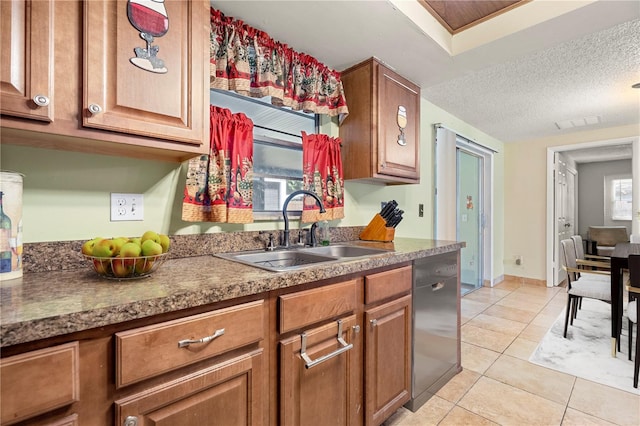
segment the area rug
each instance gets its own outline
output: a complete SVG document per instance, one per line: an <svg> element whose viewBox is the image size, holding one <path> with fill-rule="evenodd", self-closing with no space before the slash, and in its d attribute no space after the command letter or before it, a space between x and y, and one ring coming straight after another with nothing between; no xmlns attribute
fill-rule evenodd
<svg viewBox="0 0 640 426"><path fill-rule="evenodd" d="M640 395L640 391L633 387L633 361L628 361L628 333L626 316L623 320L623 328L621 342L621 349L616 358L611 356L610 318L611 316L610 305L596 300L583 299L582 308L578 312L577 319L568 327L567 338L563 338L564 320L565 312L561 314L544 337L530 358L530 362L552 369L588 380Z"/></svg>

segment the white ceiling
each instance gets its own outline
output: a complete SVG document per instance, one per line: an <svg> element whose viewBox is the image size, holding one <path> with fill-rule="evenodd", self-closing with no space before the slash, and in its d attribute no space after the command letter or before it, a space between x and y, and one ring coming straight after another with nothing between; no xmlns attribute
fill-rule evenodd
<svg viewBox="0 0 640 426"><path fill-rule="evenodd" d="M636 0L563 1L533 0L534 5L547 11L565 6L560 15L537 22L525 23L528 11L522 6L448 39L424 23L433 18L422 9L415 9L415 0L324 1L312 0L283 1L211 1L212 6L231 16L268 33L274 39L286 43L296 50L310 54L333 69L342 70L373 55L420 86L425 99L487 134L506 143L513 143L579 131L636 124L640 135L640 89L631 89L631 85L640 81L640 3ZM556 122L599 115L600 124L562 130L558 129ZM474 37L479 41L459 54L451 54L457 41L468 43ZM479 34L499 34L490 38L483 38Z"/></svg>

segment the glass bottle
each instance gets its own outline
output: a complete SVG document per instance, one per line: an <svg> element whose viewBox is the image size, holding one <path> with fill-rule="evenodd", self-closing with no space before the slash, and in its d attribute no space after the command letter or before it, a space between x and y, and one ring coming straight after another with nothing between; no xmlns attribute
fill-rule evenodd
<svg viewBox="0 0 640 426"><path fill-rule="evenodd" d="M12 224L10 218L4 213L3 206L3 197L4 193L0 191L0 273L11 272L12 268L12 253L10 245L12 230Z"/></svg>
<svg viewBox="0 0 640 426"><path fill-rule="evenodd" d="M330 244L330 230L328 220L327 222L326 220L321 223L320 228L320 239L319 237L322 246L329 246Z"/></svg>

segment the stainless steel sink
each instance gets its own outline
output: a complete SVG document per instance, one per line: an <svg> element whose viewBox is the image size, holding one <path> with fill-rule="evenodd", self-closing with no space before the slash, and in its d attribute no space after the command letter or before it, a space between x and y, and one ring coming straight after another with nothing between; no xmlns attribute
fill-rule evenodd
<svg viewBox="0 0 640 426"><path fill-rule="evenodd" d="M301 249L298 251L309 253L340 258L346 258L375 255L390 252L388 250L352 245L331 245L329 246L323 246Z"/></svg>
<svg viewBox="0 0 640 426"><path fill-rule="evenodd" d="M315 264L336 261L336 258L292 249L287 250L242 252L219 254L215 256L272 271L283 271L299 269Z"/></svg>
<svg viewBox="0 0 640 426"><path fill-rule="evenodd" d="M260 250L217 254L215 256L221 258L272 271L284 271L300 269L314 265L342 260L375 255L390 252L388 250L344 244L304 248L300 247L271 251Z"/></svg>

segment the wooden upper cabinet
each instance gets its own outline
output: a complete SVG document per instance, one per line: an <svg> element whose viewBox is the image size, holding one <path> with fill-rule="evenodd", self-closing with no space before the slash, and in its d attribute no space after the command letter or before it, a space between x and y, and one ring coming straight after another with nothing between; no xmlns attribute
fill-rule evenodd
<svg viewBox="0 0 640 426"><path fill-rule="evenodd" d="M84 3L83 42L84 73L82 122L84 126L199 145L203 144L208 137L208 50L205 45L208 41L209 11L203 1L191 1L141 2L153 5L154 10L136 2L118 1L88 1Z"/></svg>
<svg viewBox="0 0 640 426"><path fill-rule="evenodd" d="M46 121L53 121L53 22L52 3L48 0L36 1L15 0L0 2L0 25L2 29L0 40L1 57L0 64L0 113L8 115Z"/></svg>
<svg viewBox="0 0 640 426"><path fill-rule="evenodd" d="M354 179L392 183L418 183L420 178L419 155L420 88L416 85L388 68L373 57L342 72L341 76L349 109L349 114L341 125L340 134L343 144L344 179Z"/></svg>

